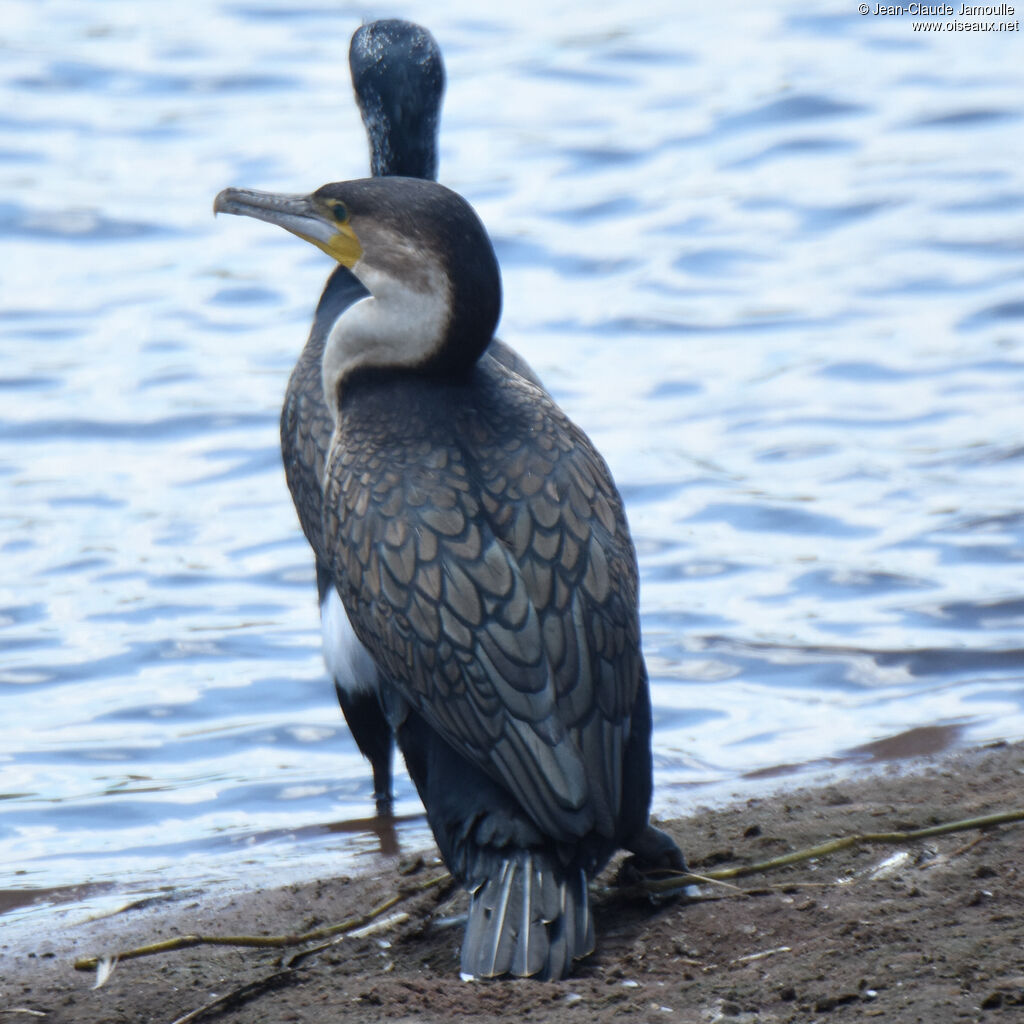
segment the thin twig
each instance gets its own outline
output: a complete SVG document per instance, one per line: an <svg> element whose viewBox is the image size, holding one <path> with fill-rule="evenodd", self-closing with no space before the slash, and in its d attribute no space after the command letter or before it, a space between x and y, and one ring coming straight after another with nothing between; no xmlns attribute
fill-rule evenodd
<svg viewBox="0 0 1024 1024"><path fill-rule="evenodd" d="M296 968L290 966L233 990L176 1019L172 1024L194 1024L215 1011L219 1013L226 1009L240 1005L269 991L291 983L297 979Z"/></svg>
<svg viewBox="0 0 1024 1024"><path fill-rule="evenodd" d="M678 881L685 877L687 885L698 883L717 886L735 892L743 892L742 888L720 878L716 877L712 874L700 874L693 872L686 873L688 874L677 876L671 880ZM641 883L645 889L648 887L648 882Z"/></svg>
<svg viewBox="0 0 1024 1024"><path fill-rule="evenodd" d="M297 946L345 933L349 933L366 926L404 900L450 880L450 875L445 873L411 887L405 887L366 913L338 924L321 928L304 933L276 936L208 936L189 934L117 953L116 960L121 961L205 945L227 946L270 949ZM75 969L82 971L95 970L103 958L93 956L80 958L74 962Z"/></svg>
<svg viewBox="0 0 1024 1024"><path fill-rule="evenodd" d="M283 987L297 980L299 970L305 960L347 937L364 936L408 920L409 914L400 913L346 933L336 935L329 940L296 952L282 961L280 970L234 989L175 1020L171 1024L197 1024L211 1014L218 1014L224 1010L237 1007L271 990ZM426 886L436 884L437 879L432 879Z"/></svg>
<svg viewBox="0 0 1024 1024"><path fill-rule="evenodd" d="M963 855L986 841L988 837L984 833L974 838L967 843L950 852L947 859L952 859Z"/></svg>
<svg viewBox="0 0 1024 1024"><path fill-rule="evenodd" d="M1024 821L1024 809L977 817L905 832L866 833L843 837L809 848L760 862L707 872L705 877L718 881L769 871L829 855L858 845L891 845L918 841L950 833ZM640 886L646 893L663 894L676 891L701 880L699 876L687 874L668 878L647 880Z"/></svg>

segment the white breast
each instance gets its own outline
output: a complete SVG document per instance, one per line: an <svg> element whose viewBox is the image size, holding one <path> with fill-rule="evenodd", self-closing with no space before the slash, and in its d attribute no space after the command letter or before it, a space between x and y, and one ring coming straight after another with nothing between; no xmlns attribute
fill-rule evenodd
<svg viewBox="0 0 1024 1024"><path fill-rule="evenodd" d="M340 598L333 586L321 606L321 615L324 659L329 673L341 688L349 695L375 693L378 688L378 675L376 667L369 653L356 637Z"/></svg>

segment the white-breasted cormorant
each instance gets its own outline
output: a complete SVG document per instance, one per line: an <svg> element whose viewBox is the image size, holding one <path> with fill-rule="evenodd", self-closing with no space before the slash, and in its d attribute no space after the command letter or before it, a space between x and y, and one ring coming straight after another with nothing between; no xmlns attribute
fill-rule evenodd
<svg viewBox="0 0 1024 1024"><path fill-rule="evenodd" d="M368 294L342 312L330 327L323 355L323 387L335 427L325 469L323 552L356 636L379 668L380 694L446 864L472 895L461 960L464 975L563 977L594 945L587 882L620 846L635 850L643 860L681 867L683 858L672 841L647 823L652 782L650 701L640 642L637 562L619 495L603 460L586 437L543 390L485 354L501 310L500 275L489 237L467 202L438 184L409 178L379 178L328 185L305 197L226 189L215 200L215 210L268 220L315 244L354 272Z"/></svg>
<svg viewBox="0 0 1024 1024"><path fill-rule="evenodd" d="M367 293L347 267L337 266L323 290L308 340L289 380L281 417L281 446L286 477L304 534L314 551L327 668L334 681L338 699L358 748L371 763L378 814L390 812L392 781L392 735L377 698L377 668L356 640L340 601L322 544L323 469L334 423L323 397L321 365L326 335L341 312ZM406 176L435 179L437 172L437 132L446 77L440 49L428 30L407 21L387 18L361 26L353 35L348 56L355 95L370 144L371 173L376 176ZM536 380L525 361L497 340L490 353L531 380Z"/></svg>

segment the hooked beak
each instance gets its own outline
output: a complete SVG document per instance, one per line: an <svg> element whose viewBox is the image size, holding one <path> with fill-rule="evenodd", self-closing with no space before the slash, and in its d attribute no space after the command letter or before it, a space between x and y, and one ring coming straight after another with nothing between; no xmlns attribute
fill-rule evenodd
<svg viewBox="0 0 1024 1024"><path fill-rule="evenodd" d="M227 187L216 196L213 208L215 212L252 217L281 227L315 245L343 265L351 269L362 256L362 247L350 223L338 221L330 207L311 195L276 193Z"/></svg>

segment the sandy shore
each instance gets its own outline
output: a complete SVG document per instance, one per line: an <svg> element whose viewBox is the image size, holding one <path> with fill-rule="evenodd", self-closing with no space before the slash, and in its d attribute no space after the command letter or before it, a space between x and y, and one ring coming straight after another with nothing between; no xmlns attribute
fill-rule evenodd
<svg viewBox="0 0 1024 1024"><path fill-rule="evenodd" d="M845 1021L870 1017L896 1022L999 1021L1024 1013L1024 823L887 847L860 847L774 872L737 879L738 889L704 885L697 899L677 899L658 905L610 889L611 870L596 898L598 947L569 981L464 983L457 976L461 926L448 921L462 911L465 898L439 885L393 908L404 917L375 934L348 937L282 971L294 951L198 947L120 963L103 987L93 990L94 975L73 970L74 957L108 952L187 933L268 935L303 932L363 914L402 887L415 885L440 873L430 854L405 876L396 864L371 877L348 877L224 897L150 904L11 948L0 938L0 1021L170 1024L198 1010L192 1021L252 1022L497 1020L554 1021L778 1022ZM762 860L848 834L904 830L1024 807L1024 744L1003 744L819 788L796 789L661 824L676 836L695 871ZM232 991L238 994L229 1005L210 1005Z"/></svg>

